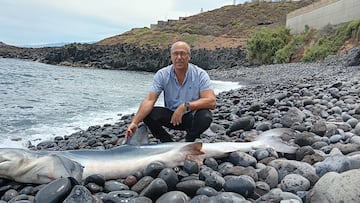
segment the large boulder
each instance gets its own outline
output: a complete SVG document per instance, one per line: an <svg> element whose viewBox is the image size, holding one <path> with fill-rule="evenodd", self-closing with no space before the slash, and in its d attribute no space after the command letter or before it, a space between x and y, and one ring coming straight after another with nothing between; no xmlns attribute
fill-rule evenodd
<svg viewBox="0 0 360 203"><path fill-rule="evenodd" d="M320 202L324 203L339 202L359 202L360 198L359 193L360 195L360 169L353 169L355 170L350 170L340 174L335 172L330 172L321 177L318 181L314 186L311 192L310 196L310 202Z"/></svg>

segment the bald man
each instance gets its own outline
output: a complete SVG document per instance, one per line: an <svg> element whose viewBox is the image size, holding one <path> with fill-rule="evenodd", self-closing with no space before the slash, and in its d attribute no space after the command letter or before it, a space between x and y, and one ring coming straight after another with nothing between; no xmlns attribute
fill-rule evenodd
<svg viewBox="0 0 360 203"><path fill-rule="evenodd" d="M127 140L136 130L141 120L147 125L154 137L158 138L162 142L169 142L173 141L171 135L163 128L164 126L171 129L186 131L185 142L191 142L200 137L200 134L204 132L210 125L212 121L212 114L210 109L215 109L216 105L216 97L210 83L210 78L206 71L196 65L189 63L191 56L190 47L186 42L178 41L172 45L170 51L172 64L157 71L154 78L150 91L146 97L141 103L137 112L133 118L127 129L125 136ZM154 106L157 100L162 91L164 94L164 107Z"/></svg>

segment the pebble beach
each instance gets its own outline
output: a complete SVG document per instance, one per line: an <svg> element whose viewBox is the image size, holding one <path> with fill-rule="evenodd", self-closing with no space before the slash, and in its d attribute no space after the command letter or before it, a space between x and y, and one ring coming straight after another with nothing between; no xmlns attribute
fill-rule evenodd
<svg viewBox="0 0 360 203"><path fill-rule="evenodd" d="M276 153L273 149L255 149L248 152L233 152L221 159L207 158L201 166L192 161L185 161L184 165L173 168L166 168L159 163L149 166L144 170L116 180L105 180L101 175L93 174L80 183L76 183L67 177L42 185L18 183L10 180L0 179L1 202L92 202L100 203L127 202L189 202L193 203L212 202L279 202L283 203L328 202L360 202L360 66L348 66L319 62L317 63L295 63L279 65L270 65L255 67L238 67L224 70L218 69L209 71L211 79L239 82L244 88L218 93L217 98L217 107L213 112L213 125L196 141L205 142L247 142L264 131L276 128L290 128L295 131L285 139L287 143L298 148L295 154ZM55 150L108 149L121 145L124 141L125 130L133 115L124 115L117 123L100 126L91 126L87 130L42 142L35 146L30 144L29 149L36 150ZM185 132L171 131L176 141L184 141ZM150 135L150 143L155 144L159 141Z"/></svg>

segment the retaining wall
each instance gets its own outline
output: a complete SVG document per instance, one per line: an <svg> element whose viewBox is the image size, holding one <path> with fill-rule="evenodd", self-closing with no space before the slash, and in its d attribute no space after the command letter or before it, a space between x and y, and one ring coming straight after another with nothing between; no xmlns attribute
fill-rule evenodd
<svg viewBox="0 0 360 203"><path fill-rule="evenodd" d="M310 5L294 11L287 14L286 25L289 29L290 28L292 33L301 33L305 28L305 24L312 28L319 29L324 27L329 24L335 25L338 24L351 21L356 19L360 19L360 0L322 0L322 1L314 3Z"/></svg>

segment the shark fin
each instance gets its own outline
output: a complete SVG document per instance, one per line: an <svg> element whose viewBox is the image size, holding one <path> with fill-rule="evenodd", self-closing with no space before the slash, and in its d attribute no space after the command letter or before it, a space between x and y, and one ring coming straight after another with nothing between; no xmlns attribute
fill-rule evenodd
<svg viewBox="0 0 360 203"><path fill-rule="evenodd" d="M201 150L202 148L202 143L200 142L193 142L195 143L190 143L181 148L182 153L183 152L187 152L187 154L192 155L201 155L206 154Z"/></svg>
<svg viewBox="0 0 360 203"><path fill-rule="evenodd" d="M54 158L54 162L57 167L58 172L59 171L62 171L63 174L65 174L64 177L71 177L79 183L82 181L82 177L84 166L77 162L69 159L63 156L55 154L52 154L48 156ZM54 173L58 173L57 171Z"/></svg>
<svg viewBox="0 0 360 203"><path fill-rule="evenodd" d="M282 137L290 136L291 137L295 132L293 129L289 128L275 128L262 132L255 140L260 141L266 145L273 148L274 149L278 152L287 153L292 154L296 152L297 148L297 147L292 146L282 140Z"/></svg>
<svg viewBox="0 0 360 203"><path fill-rule="evenodd" d="M202 148L202 143L200 142L194 142L196 143L192 143L183 147L182 151L185 150L183 151L190 152L185 156L185 160L190 160L194 161L199 165L197 166L201 166L203 162L203 156L198 156L200 155L204 155L205 153L201 150Z"/></svg>
<svg viewBox="0 0 360 203"><path fill-rule="evenodd" d="M138 127L138 128L132 136L127 140L126 140L125 144L129 145L138 146L142 145L149 144L149 140L148 136L149 136L148 130L146 125L142 125Z"/></svg>

